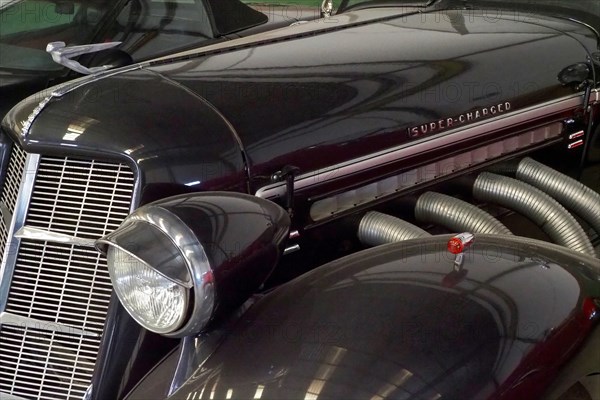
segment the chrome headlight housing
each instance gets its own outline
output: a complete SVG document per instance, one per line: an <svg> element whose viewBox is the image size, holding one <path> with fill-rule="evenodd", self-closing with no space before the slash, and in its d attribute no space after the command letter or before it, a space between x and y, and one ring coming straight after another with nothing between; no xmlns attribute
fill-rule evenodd
<svg viewBox="0 0 600 400"><path fill-rule="evenodd" d="M214 192L178 196L143 206L127 217L119 228L96 242L96 247L107 256L108 268L115 292L126 310L143 328L170 337L183 337L200 332L215 315L216 311L237 306L264 282L276 263L289 229L289 218L286 212L272 202L243 194Z"/></svg>
<svg viewBox="0 0 600 400"><path fill-rule="evenodd" d="M106 253L110 276L116 293L123 306L138 323L148 330L172 337L181 337L197 331L209 321L213 311L215 300L214 281L211 267L203 247L189 227L174 214L167 209L151 205L139 209L128 217L119 229L97 241L97 247Z"/></svg>

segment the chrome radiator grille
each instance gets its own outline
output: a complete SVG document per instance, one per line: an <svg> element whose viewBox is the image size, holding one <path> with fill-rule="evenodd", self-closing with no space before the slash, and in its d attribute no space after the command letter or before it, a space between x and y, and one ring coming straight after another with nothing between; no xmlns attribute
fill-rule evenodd
<svg viewBox="0 0 600 400"><path fill-rule="evenodd" d="M133 175L128 167L121 164L112 164L93 161L68 160L57 158L42 157L39 167L26 221L28 225L85 238L95 239L116 229L129 212L133 186Z"/></svg>
<svg viewBox="0 0 600 400"><path fill-rule="evenodd" d="M80 399L90 384L111 293L111 286L105 260L93 247L39 240L35 238L23 238L20 242L5 310L9 314L28 318L28 324L3 325L0 329L0 400L5 393L29 399ZM24 226L64 234L81 239L95 239L115 229L130 211L134 184L133 172L124 164L41 156L37 170ZM7 179L3 192L13 191Z"/></svg>

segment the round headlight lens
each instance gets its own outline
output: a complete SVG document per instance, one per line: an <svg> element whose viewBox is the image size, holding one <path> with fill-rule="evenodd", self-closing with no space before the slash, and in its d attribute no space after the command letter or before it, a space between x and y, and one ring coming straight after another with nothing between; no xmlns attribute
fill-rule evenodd
<svg viewBox="0 0 600 400"><path fill-rule="evenodd" d="M116 247L110 245L107 251L107 258L109 270L115 291L121 302L135 320L148 330L158 333L169 333L179 328L185 320L187 313L189 292L186 288L166 278L145 263Z"/></svg>

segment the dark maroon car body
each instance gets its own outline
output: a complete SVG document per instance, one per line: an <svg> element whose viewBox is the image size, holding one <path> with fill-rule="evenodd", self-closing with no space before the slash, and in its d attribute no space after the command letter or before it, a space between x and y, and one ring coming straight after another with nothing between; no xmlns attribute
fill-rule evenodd
<svg viewBox="0 0 600 400"><path fill-rule="evenodd" d="M117 228L130 210L175 196L189 196L192 201L208 191L245 193L274 202L290 214L289 239L277 266L255 297L215 317L207 329L182 339L168 339L140 327L112 294L109 305L99 306L100 326L80 325L103 336L90 344L90 374L72 391L64 382L84 367L76 362L51 370L58 378L30 377L56 350L50 347L23 366L1 356L3 368L15 375L13 387L0 381L0 391L27 398L56 391L69 398L86 386L91 398L290 398L453 399L592 398L598 374L598 307L600 266L595 258L600 239L593 221L577 215L589 248L586 255L548 243L557 239L532 214L474 196L473 185L483 171L514 176L514 165L531 158L557 172L556 181L583 182L596 196L600 189L600 148L597 63L600 24L597 10L561 2L514 2L443 1L430 3L344 2L345 10L326 18L76 80L22 101L2 120L2 202L15 205L4 232L0 310L16 314L21 294L20 272L30 260L40 270L56 261L68 266L89 255L70 249L51 257L29 249L39 241L32 235L13 238L20 227L32 226L94 241ZM453 258L444 247L454 229L416 218L415 203L428 190L458 198L494 216L516 236L477 235L460 276L453 275ZM375 211L411 221L435 236L371 248L356 237L364 216ZM99 194L64 186L61 176L80 182L74 165L96 166L128 175L122 180L92 173L80 184L98 188ZM230 229L243 236L243 229L215 210L210 221L225 221L214 229L211 239L218 243ZM123 192L124 212L103 206L114 183ZM32 309L43 308L48 300L22 289L32 300ZM11 171L20 149L28 158L20 172ZM234 258L242 253L234 240L222 246ZM96 269L106 276L106 260L99 256ZM36 204L53 195L51 208Z"/></svg>

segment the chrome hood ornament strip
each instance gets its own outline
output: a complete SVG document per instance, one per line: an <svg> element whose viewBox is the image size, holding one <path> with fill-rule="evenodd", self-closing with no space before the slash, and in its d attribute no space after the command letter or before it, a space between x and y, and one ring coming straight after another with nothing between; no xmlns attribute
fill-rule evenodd
<svg viewBox="0 0 600 400"><path fill-rule="evenodd" d="M23 138L27 138L32 125L35 120L43 110L50 101L54 95L51 95L46 97L41 101L39 103L32 111L29 115L26 120L21 121L21 135Z"/></svg>
<svg viewBox="0 0 600 400"><path fill-rule="evenodd" d="M56 42L51 42L47 44L46 50L52 57L53 61L70 69L76 72L86 75L104 71L113 68L113 65L104 65L97 67L93 67L89 68L72 59L73 58L85 54L97 52L104 50L111 49L121 44L123 42L111 42L72 46L66 46L66 42L58 41Z"/></svg>

